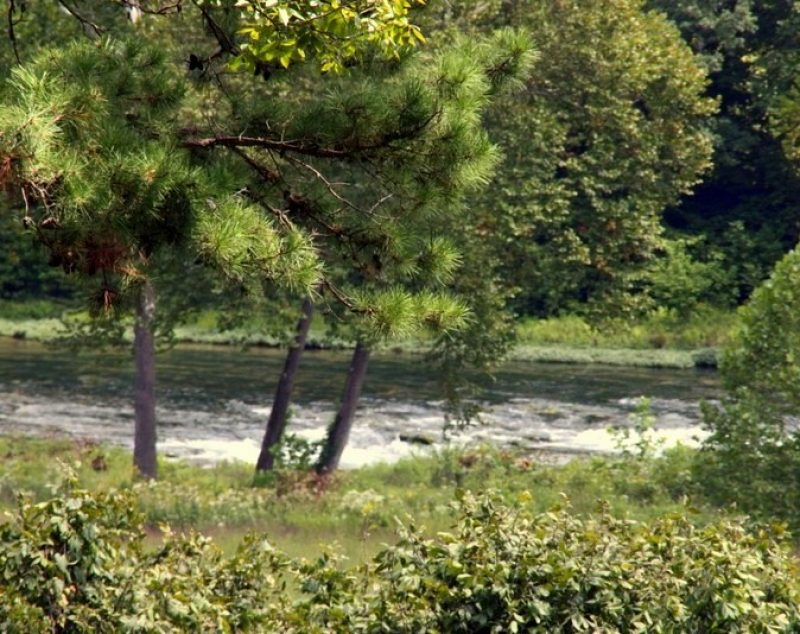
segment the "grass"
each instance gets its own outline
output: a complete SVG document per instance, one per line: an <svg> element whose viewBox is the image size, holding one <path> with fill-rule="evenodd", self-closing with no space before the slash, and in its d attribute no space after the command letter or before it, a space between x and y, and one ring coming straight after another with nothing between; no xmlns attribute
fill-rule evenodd
<svg viewBox="0 0 800 634"><path fill-rule="evenodd" d="M680 368L698 367L716 367L717 357L716 350L728 341L735 322L735 311L704 307L691 316L681 316L671 311L659 311L636 322L608 321L598 326L592 325L580 317L572 315L549 319L522 319L518 325L519 342L511 355L515 359L546 362ZM175 340L180 343L226 344L274 347L284 345L292 333L287 330L282 337L276 325L257 320L238 328L222 330L217 311L205 311L175 329ZM25 302L5 302L0 305L0 335L42 341L54 340L65 332L60 317L66 306L46 301ZM312 324L307 345L316 348L350 348L349 341L329 335L324 323L318 317ZM425 350L425 342L414 338L392 343L392 350L415 353Z"/></svg>
<svg viewBox="0 0 800 634"><path fill-rule="evenodd" d="M519 343L513 354L517 358L543 362L586 363L648 367L688 368L693 367L717 367L718 350L729 342L736 320L736 312L710 307L702 307L694 314L683 316L671 311L661 310L634 322L612 320L596 326L575 315L540 320L524 319L518 325Z"/></svg>
<svg viewBox="0 0 800 634"><path fill-rule="evenodd" d="M519 342L532 346L564 345L579 348L654 350L668 349L689 351L701 349L722 347L729 341L736 319L736 312L707 306L686 317L672 311L660 310L633 323L616 320L608 321L599 326L592 325L580 317L571 315L549 319L524 319L518 326Z"/></svg>
<svg viewBox="0 0 800 634"><path fill-rule="evenodd" d="M716 367L716 352L710 349L708 352L679 350L653 350L571 347L558 344L547 346L536 346L521 344L514 349L510 357L517 359L547 363L595 364L637 367L664 368L689 368L701 366Z"/></svg>
<svg viewBox="0 0 800 634"><path fill-rule="evenodd" d="M65 331L63 325L60 320L56 318L36 319L16 319L0 318L0 336L7 337L12 337L20 339L29 339L37 341L50 341L55 339Z"/></svg>
<svg viewBox="0 0 800 634"><path fill-rule="evenodd" d="M17 493L24 492L36 499L47 499L63 473L63 464L73 465L81 486L93 491L111 488L134 489L140 506L152 528L166 522L177 529L197 529L211 536L221 546L231 552L246 533L258 530L288 554L309 557L334 544L352 561L364 561L393 539L395 518L409 518L432 533L446 529L452 520L451 506L457 489L480 491L495 489L508 499L531 495L537 511L546 510L568 498L575 513L591 514L600 499L607 500L615 513L635 519L649 519L670 511L685 510L685 498L693 493L689 472L695 453L683 447L669 452L663 457L646 460L602 457L576 459L565 465L554 465L515 453L486 447L444 451L434 456L410 458L391 465L383 464L340 473L330 480L320 480L304 472L282 472L267 486L254 487L251 466L225 463L209 469L174 461L161 461L159 482L137 483L132 477L131 458L127 450L61 438L0 437L0 513L12 510ZM697 515L698 522L706 522L718 514L707 508Z"/></svg>

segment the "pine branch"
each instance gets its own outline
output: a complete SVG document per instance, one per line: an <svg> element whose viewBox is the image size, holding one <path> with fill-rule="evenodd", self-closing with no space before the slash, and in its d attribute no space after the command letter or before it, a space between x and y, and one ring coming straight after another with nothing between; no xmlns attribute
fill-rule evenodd
<svg viewBox="0 0 800 634"><path fill-rule="evenodd" d="M183 140L183 146L189 148L209 148L218 146L231 148L256 147L276 151L280 153L293 153L321 158L330 158L339 159L348 157L356 152L323 147L317 145L298 141L279 141L263 137L237 136L223 136L189 139Z"/></svg>
<svg viewBox="0 0 800 634"><path fill-rule="evenodd" d="M183 146L190 148L233 147L258 147L279 152L283 155L290 153L320 158L339 159L345 160L384 150L391 148L394 141L416 139L440 114L440 110L436 109L426 118L410 127L385 133L376 140L370 143L354 143L347 147L331 146L322 146L312 141L304 140L296 140L284 141L261 136L229 135L223 135L201 138L188 138L183 141Z"/></svg>

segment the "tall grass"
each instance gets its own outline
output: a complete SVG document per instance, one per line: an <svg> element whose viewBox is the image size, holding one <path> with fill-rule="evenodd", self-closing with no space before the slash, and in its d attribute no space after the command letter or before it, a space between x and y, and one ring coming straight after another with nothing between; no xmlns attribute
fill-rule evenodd
<svg viewBox="0 0 800 634"><path fill-rule="evenodd" d="M162 522L179 529L195 528L213 536L224 546L235 547L244 533L255 530L266 534L276 544L291 554L306 555L320 553L325 545L337 543L346 556L359 561L370 557L383 543L392 541L396 518L411 518L431 532L445 529L452 520L452 504L457 490L481 491L493 488L509 499L530 495L536 510L545 511L567 496L576 513L593 514L600 499L607 500L615 513L643 519L682 508L694 489L688 475L695 453L687 449L677 449L647 461L602 457L576 459L565 465L551 465L546 460L485 446L446 450L432 456L417 457L340 473L323 481L307 473L282 472L269 487L253 486L252 466L227 462L211 468L203 468L178 461L162 461L158 483L138 483L134 480L129 453L123 449L60 438L37 439L18 437L0 437L0 515L14 504L17 493L24 492L36 499L48 499L62 472L59 462L74 466L81 485L91 490L134 489L141 509L155 532ZM709 509L699 520L714 515Z"/></svg>

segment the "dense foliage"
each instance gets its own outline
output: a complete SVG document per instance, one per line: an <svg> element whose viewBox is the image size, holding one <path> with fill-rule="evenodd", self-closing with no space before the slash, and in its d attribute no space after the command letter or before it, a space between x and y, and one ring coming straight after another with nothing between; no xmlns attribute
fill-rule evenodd
<svg viewBox="0 0 800 634"><path fill-rule="evenodd" d="M62 49L44 51L30 64L16 69L4 92L5 105L0 116L0 152L3 156L2 185L25 203L23 221L49 253L52 263L67 272L100 277L100 303L108 308L129 283L140 283L150 263L165 249L177 250L186 247L193 256L208 259L233 278L244 279L249 270L291 278L292 283L308 286L317 276L315 257L302 234L276 227L246 201L219 183L219 175L192 165L187 152L181 149L176 136L176 118L186 91L180 76L167 64L163 52L138 39L96 44L82 41Z"/></svg>
<svg viewBox="0 0 800 634"><path fill-rule="evenodd" d="M474 401L458 382L466 365L486 368L508 350L513 337L511 307L535 317L585 309L597 298L619 313L656 306L665 319L683 319L707 301L727 308L751 296L721 366L729 393L721 405L703 408L710 435L697 456L676 452L657 462L642 417L639 442L618 460L566 467L559 477L524 458L493 461L483 455L443 456L430 477L458 490L455 525L434 536L412 525L365 566L349 569L333 554L312 562L291 559L261 537L248 537L230 559L200 535L163 533L148 543L142 521L205 517L223 528L226 521L263 519L278 506L322 496L334 480L281 468L266 481L275 489L235 489L222 496L169 483L134 486L131 493L81 491L69 479L55 497L36 503L20 498L17 514L0 528L0 632L180 631L569 631L800 631L798 569L778 527L762 530L740 521L692 522L681 512L643 523L618 519L605 507L585 518L558 507L544 514L521 486L523 476L654 505L687 495L800 527L800 402L798 250L780 260L769 282L752 292L798 237L798 9L791 0L482 2L439 3L415 25L415 1L200 0L185 3L77 1L70 3L9 3L0 124L0 186L8 195L0 219L0 297L69 297L73 289L43 266L40 243L52 268L98 280L94 308L116 307L129 289L160 283L175 313L206 301L218 290L200 269L216 271L232 296L284 300L273 282L322 302L330 324L362 347L425 329L440 333L433 350L456 416L470 418ZM368 488L343 494L335 511L367 531L390 523L385 496ZM504 497L463 493L463 483L484 486L503 478ZM581 337L597 338L593 326L575 319ZM442 501L416 497L434 517Z"/></svg>
<svg viewBox="0 0 800 634"><path fill-rule="evenodd" d="M681 235L692 235L696 240L689 251L699 261L717 264L718 280L712 290L701 295L704 300L721 304L742 303L769 274L772 267L798 240L797 204L800 180L788 160L770 120L777 101L790 91L800 43L797 36L797 5L791 0L649 0L649 5L662 11L672 19L710 74L709 94L719 100L719 112L708 124L714 138L714 168L691 197L686 197L666 214L666 225Z"/></svg>
<svg viewBox="0 0 800 634"><path fill-rule="evenodd" d="M660 306L686 312L702 301L726 307L745 300L797 238L796 206L798 179L783 153L793 142L793 69L797 63L796 10L793 2L762 0L588 3L433 2L427 9L409 1L315 3L210 0L196 3L138 2L135 28L139 37L158 39L173 58L187 61L193 81L206 111L219 108L238 120L237 132L254 119L249 97L232 108L215 90L218 83L238 93L246 82L231 80L224 65L230 61L256 73L266 90L279 98L269 104L275 129L280 129L280 106L297 112L306 89L320 94L321 77L301 70L306 66L346 75L363 66L374 79L387 70L377 59L402 58L414 46L441 47L455 31L486 31L504 24L528 29L541 53L524 98L507 101L488 122L493 135L508 148L506 160L487 196L470 196L481 218L467 221L481 231L472 244L460 245L497 269L497 254L476 248L489 229L505 236L505 249L524 265L508 264L474 295L518 293L515 309L536 316L581 309L583 300L623 289ZM129 32L126 3L75 1L68 10L46 3L11 3L9 13L14 38L0 51L3 73L44 45L58 45L80 36ZM0 284L24 272L15 259L0 254ZM718 114L705 119L697 114L710 108L709 101L691 101L703 91L718 101ZM464 289L479 289L472 280L481 278L464 267ZM675 26L696 56L692 59L674 35ZM660 215L667 204L668 234L661 235ZM714 145L713 170L704 174L710 143ZM500 322L493 342L502 341L508 330ZM488 303L474 308L488 318L494 311ZM38 295L58 291L45 287L31 290ZM699 68L710 74L707 90ZM702 176L693 196L686 192ZM622 295L611 293L618 309Z"/></svg>
<svg viewBox="0 0 800 634"><path fill-rule="evenodd" d="M740 309L738 328L723 359L722 372L728 393L721 407L706 407L706 421L712 432L705 446L708 456L700 476L717 494L719 501L735 502L740 508L762 517L779 516L797 526L799 521L797 496L800 489L800 435L796 418L800 407L798 349L797 343L800 269L800 252L795 248L777 263L770 278L753 293L750 303ZM797 7L791 2L754 2L752 9L757 19L751 42L753 53L741 59L752 66L749 83L737 85L750 87L750 98L736 111L760 122L759 133L771 132L778 159L757 162L772 177L784 177L787 184L796 183L798 172L798 105ZM787 217L797 226L796 201L781 205Z"/></svg>
<svg viewBox="0 0 800 634"><path fill-rule="evenodd" d="M372 343L420 329L447 332L464 324L469 309L445 287L463 261L452 238L467 195L489 182L499 153L483 128L483 113L491 100L526 74L533 55L527 35L508 29L414 55L400 55L424 39L407 18L411 2L390 3L199 2L187 7L190 22L178 22L176 4L158 11L139 3L133 24L149 11L163 20L132 30L109 3L63 11L92 33L92 39L58 41L52 49L33 50L32 61L18 59L1 97L6 105L0 118L0 183L16 204L16 214L66 273L101 278L92 308L105 319L127 298L138 295L135 340L137 381L135 461L144 475L155 476L154 460L140 461L141 447L155 455L154 336L157 295L188 295L198 290L189 284L155 288L163 263L174 278L203 276L194 269L199 262L220 273L234 290L262 299L276 284L330 305L331 323L347 325L363 351ZM16 45L17 26L31 19L11 5L9 36ZM215 43L220 49L206 58L198 52ZM256 71L254 76L230 72L244 67ZM176 57L188 56L187 69Z"/></svg>
<svg viewBox="0 0 800 634"><path fill-rule="evenodd" d="M588 301L603 312L629 314L632 307L648 305L648 291L656 275L643 282L645 268L665 247L660 225L662 210L692 188L708 168L712 148L705 124L716 105L704 95L707 77L669 20L637 1L495 2L434 5L430 14L421 16L429 25L431 46L465 31L476 35L503 26L521 27L528 31L539 54L524 86L488 110L487 128L505 152L490 186L469 197L469 212L457 221L468 230L455 238L469 256L452 282L468 300L476 319L460 332L439 339L430 357L439 364L453 417L470 419L475 386L463 385L464 366L488 368L513 344L512 312L540 317L572 310L586 310ZM661 275L675 289L677 275ZM671 307L666 291L656 300ZM684 278L700 273L693 269Z"/></svg>
<svg viewBox="0 0 800 634"><path fill-rule="evenodd" d="M739 324L723 357L721 369L728 393L721 406L705 405L705 420L712 433L705 443L708 457L701 465L698 476L719 504L734 502L744 511L762 517L776 516L800 526L800 438L795 417L800 407L800 350L798 343L800 297L797 284L800 279L800 251L794 250L781 260L769 280L756 290L750 302L739 310Z"/></svg>
<svg viewBox="0 0 800 634"><path fill-rule="evenodd" d="M665 207L693 188L709 165L712 144L704 124L716 107L704 94L707 77L665 16L645 9L640 0L624 0L602 3L575 0L556 3L498 3L501 10L475 14L464 8L464 20L487 27L497 23L521 24L530 30L541 56L521 96L501 105L489 126L506 149L506 159L491 188L475 202L483 212L481 230L500 238L505 251L501 259L504 282L517 287L517 308L527 314L553 314L575 301L634 291L630 277L661 248L660 217Z"/></svg>
<svg viewBox="0 0 800 634"><path fill-rule="evenodd" d="M400 540L362 568L349 569L330 554L313 561L296 561L275 550L264 537L248 537L230 558L223 557L208 539L194 534L166 534L160 546L145 549L140 521L128 496L113 492L93 496L67 481L57 497L35 505L21 499L17 515L0 529L0 621L5 632L235 631L282 632L559 631L734 631L765 632L794 631L800 624L800 590L793 580L797 566L778 533L747 533L738 522L722 522L699 529L680 516L669 516L644 524L616 519L604 511L596 519L582 520L557 507L546 514L531 514L524 494L510 507L490 496L459 495L457 519L451 531L429 538L412 526L402 529Z"/></svg>

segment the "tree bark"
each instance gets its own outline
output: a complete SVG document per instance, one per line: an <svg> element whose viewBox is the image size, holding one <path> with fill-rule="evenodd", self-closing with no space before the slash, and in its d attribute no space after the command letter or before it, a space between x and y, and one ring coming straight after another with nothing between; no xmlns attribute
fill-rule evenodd
<svg viewBox="0 0 800 634"><path fill-rule="evenodd" d="M365 378L370 352L369 348L362 342L358 342L353 354L345 387L344 395L338 412L334 422L330 428L316 470L320 474L331 473L337 469L343 452L348 440L354 416Z"/></svg>
<svg viewBox="0 0 800 634"><path fill-rule="evenodd" d="M305 346L313 313L313 304L310 298L306 298L302 306L301 316L298 322L294 341L288 352L283 371L277 386L270 415L262 442L260 454L256 466L256 472L273 470L274 462L273 448L281 441L285 430L287 414L298 368Z"/></svg>
<svg viewBox="0 0 800 634"><path fill-rule="evenodd" d="M156 305L155 292L149 280L142 285L138 299L134 329L135 381L135 401L134 466L140 476L147 479L155 479L157 474L156 445L157 436L156 429L155 394L155 348L153 326Z"/></svg>

